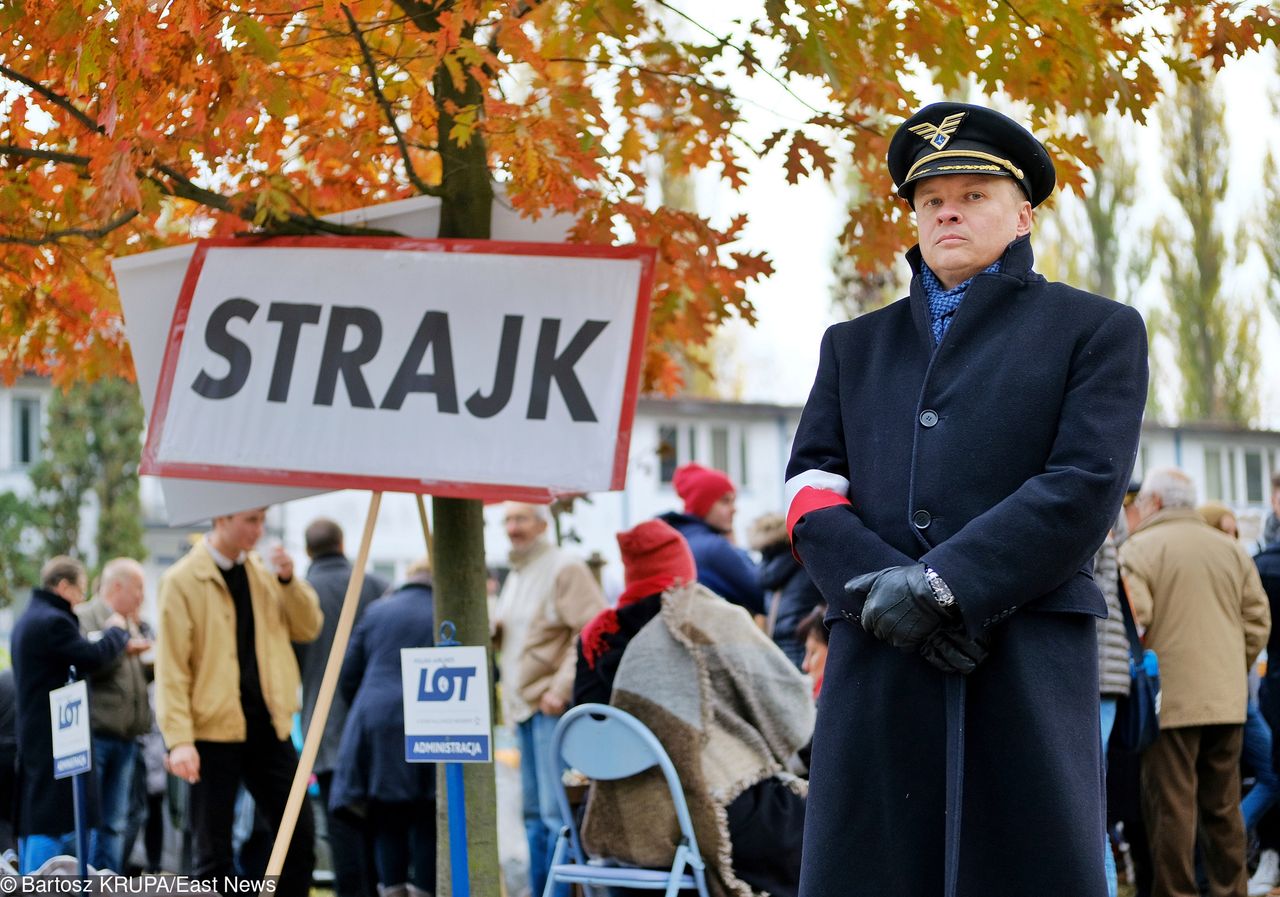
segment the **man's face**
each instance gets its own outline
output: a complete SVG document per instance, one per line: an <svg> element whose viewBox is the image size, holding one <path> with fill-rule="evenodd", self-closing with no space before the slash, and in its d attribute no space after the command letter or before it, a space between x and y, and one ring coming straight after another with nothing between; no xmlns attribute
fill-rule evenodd
<svg viewBox="0 0 1280 897"><path fill-rule="evenodd" d="M519 503L507 503L503 525L513 548L519 550L528 547L547 529L547 523L530 505Z"/></svg>
<svg viewBox="0 0 1280 897"><path fill-rule="evenodd" d="M255 510L242 512L217 518L214 523L214 530L225 549L237 554L242 551L249 551L258 543L264 532L266 509L261 508Z"/></svg>
<svg viewBox="0 0 1280 897"><path fill-rule="evenodd" d="M1280 516L1280 487L1272 490L1271 501L1272 509L1277 516Z"/></svg>
<svg viewBox="0 0 1280 897"><path fill-rule="evenodd" d="M141 607L144 596L144 581L142 577L132 572L127 572L117 577L111 584L108 602L112 608L126 618L134 616Z"/></svg>
<svg viewBox="0 0 1280 897"><path fill-rule="evenodd" d="M52 591L68 602L73 607L83 603L86 599L86 595L88 588L87 578L83 576L76 581L64 580L56 584Z"/></svg>
<svg viewBox="0 0 1280 897"><path fill-rule="evenodd" d="M736 511L736 496L734 492L729 492L717 499L705 515L704 519L710 526L725 532L731 532Z"/></svg>
<svg viewBox="0 0 1280 897"><path fill-rule="evenodd" d="M1123 506L1123 512L1125 516L1127 530L1130 534L1142 521L1139 508L1136 498Z"/></svg>
<svg viewBox="0 0 1280 897"><path fill-rule="evenodd" d="M1152 494L1140 494L1134 501L1133 506L1136 510L1138 524L1140 524L1157 513L1162 509L1162 500L1158 495Z"/></svg>
<svg viewBox="0 0 1280 897"><path fill-rule="evenodd" d="M924 260L947 289L954 287L983 270L1001 257L1011 241L1030 232L1032 217L1031 205L1014 181L1004 177L981 175L945 175L927 178L919 183L914 194L914 206L917 222L919 244Z"/></svg>

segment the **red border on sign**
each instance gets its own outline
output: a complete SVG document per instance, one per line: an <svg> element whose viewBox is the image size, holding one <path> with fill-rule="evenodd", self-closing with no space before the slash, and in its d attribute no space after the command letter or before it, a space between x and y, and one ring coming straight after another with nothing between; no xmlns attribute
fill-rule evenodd
<svg viewBox="0 0 1280 897"><path fill-rule="evenodd" d="M657 250L652 247L498 241L380 237L260 237L207 239L199 241L190 262L174 312L140 466L140 473L167 477L313 488L343 489L348 488L435 495L447 497L548 502L557 496L555 489L501 484L481 484L322 472L293 471L159 461L157 453L169 405L181 345L186 330L192 298L209 248L312 248L431 252L583 258L636 259L642 264L625 385L619 417L610 489L623 490L639 389Z"/></svg>

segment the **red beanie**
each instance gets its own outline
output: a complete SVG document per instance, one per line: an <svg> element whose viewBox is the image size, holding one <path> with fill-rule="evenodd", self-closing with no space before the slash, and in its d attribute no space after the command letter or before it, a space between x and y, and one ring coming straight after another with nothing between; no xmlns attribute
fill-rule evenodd
<svg viewBox="0 0 1280 897"><path fill-rule="evenodd" d="M623 597L634 599L661 592L677 582L690 583L696 580L696 564L687 542L679 532L662 520L647 520L630 530L618 534L617 538L625 573L626 590L619 600L620 607L625 604Z"/></svg>
<svg viewBox="0 0 1280 897"><path fill-rule="evenodd" d="M625 573L626 590L618 598L617 608L621 608L654 594L658 594L678 583L693 583L696 579L696 564L686 541L678 531L661 520L650 520L617 535ZM608 648L606 636L620 631L616 608L605 608L585 626L580 635L583 653L589 668L594 669L599 656Z"/></svg>
<svg viewBox="0 0 1280 897"><path fill-rule="evenodd" d="M676 469L673 479L673 485L677 495L685 502L685 512L698 517L705 517L715 502L725 495L736 491L733 482L722 472L692 462Z"/></svg>

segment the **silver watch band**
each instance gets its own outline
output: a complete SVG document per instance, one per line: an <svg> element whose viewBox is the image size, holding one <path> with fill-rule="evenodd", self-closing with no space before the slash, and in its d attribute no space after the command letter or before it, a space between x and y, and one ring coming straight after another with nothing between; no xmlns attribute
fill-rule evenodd
<svg viewBox="0 0 1280 897"><path fill-rule="evenodd" d="M933 591L936 602L942 607L953 607L956 603L956 599L950 588L938 573L930 567L926 566L925 575L927 581Z"/></svg>

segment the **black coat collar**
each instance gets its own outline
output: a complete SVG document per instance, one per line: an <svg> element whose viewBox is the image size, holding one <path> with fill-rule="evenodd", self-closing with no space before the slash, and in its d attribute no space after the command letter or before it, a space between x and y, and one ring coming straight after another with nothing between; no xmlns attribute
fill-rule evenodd
<svg viewBox="0 0 1280 897"><path fill-rule="evenodd" d="M74 617L74 611L70 603L56 593L40 588L36 588L32 590L32 600L37 601L48 606L61 613Z"/></svg>
<svg viewBox="0 0 1280 897"><path fill-rule="evenodd" d="M967 316L964 310L966 304L972 307L981 303L969 301L979 295L986 295L989 287L1000 285L1014 288L1000 291L1005 296L1015 296L1017 289L1030 282L1044 279L1033 271L1034 254L1030 242L1030 233L1011 241L1001 259L1001 271L995 274L980 274L975 277L952 323L952 330L960 319ZM930 313L921 275L921 269L924 263L918 243L908 251L906 257L912 269L913 275L910 287L910 306L914 324L927 354L932 354L934 347Z"/></svg>

